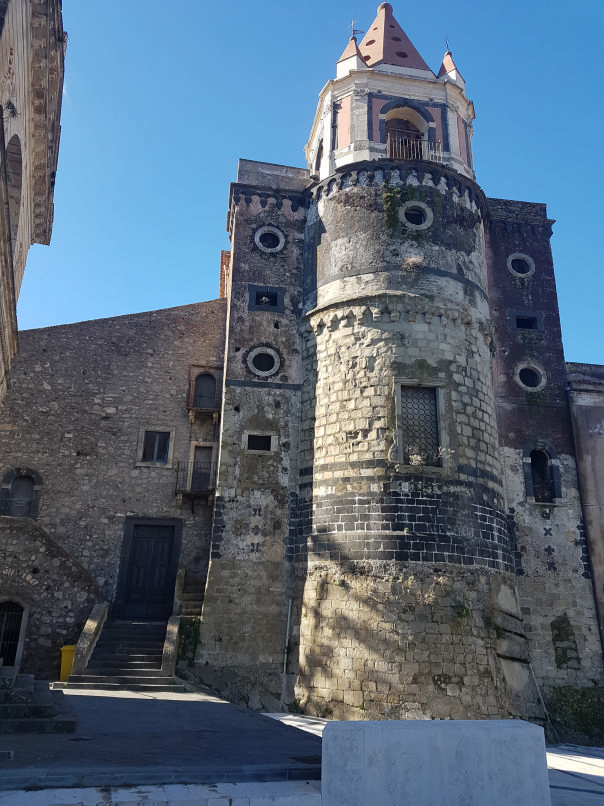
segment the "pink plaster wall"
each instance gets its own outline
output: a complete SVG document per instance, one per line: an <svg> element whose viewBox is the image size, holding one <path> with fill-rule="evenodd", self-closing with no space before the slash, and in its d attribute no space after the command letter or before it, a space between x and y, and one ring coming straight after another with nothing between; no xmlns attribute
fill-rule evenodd
<svg viewBox="0 0 604 806"><path fill-rule="evenodd" d="M345 146L350 145L351 139L351 97L347 96L341 100L337 118L337 147L341 148Z"/></svg>
<svg viewBox="0 0 604 806"><path fill-rule="evenodd" d="M457 119L458 131L460 147L461 157L463 161L466 165L468 164L467 155L467 147L465 127L462 118L458 114Z"/></svg>
<svg viewBox="0 0 604 806"><path fill-rule="evenodd" d="M436 141L442 144L444 143L441 114L441 109L438 107L433 107L427 106L426 108L431 114L434 120L435 124L435 133Z"/></svg>
<svg viewBox="0 0 604 806"><path fill-rule="evenodd" d="M381 110L386 103L386 100L373 98L371 110L373 129L373 142L380 142L380 136L379 115Z"/></svg>

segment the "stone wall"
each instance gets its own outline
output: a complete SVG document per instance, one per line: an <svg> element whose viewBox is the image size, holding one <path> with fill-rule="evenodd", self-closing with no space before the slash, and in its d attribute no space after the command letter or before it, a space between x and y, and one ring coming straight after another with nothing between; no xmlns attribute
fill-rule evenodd
<svg viewBox="0 0 604 806"><path fill-rule="evenodd" d="M552 688L568 685L578 687L603 682L603 661L592 585L589 548L586 542L572 429L555 279L550 242L553 221L548 219L545 205L489 199L491 217L487 242L489 261L489 291L497 338L494 368L502 458L505 474L507 514L515 555L517 582L535 676L546 694ZM548 483L540 490L535 488L531 457L535 452L547 461ZM525 384L519 374L524 366L535 374Z"/></svg>
<svg viewBox="0 0 604 806"><path fill-rule="evenodd" d="M527 649L515 593L513 574L502 575L482 570L420 564L358 564L350 570L338 563L312 564L302 583L304 590L300 616L300 667L296 694L298 705L308 713L338 719L465 719L500 718L511 714L539 721L544 719L527 664Z"/></svg>
<svg viewBox="0 0 604 806"><path fill-rule="evenodd" d="M179 565L185 569L185 592L189 577L203 584L207 571L212 510L207 499L176 496L177 464L189 462L196 443L218 446L218 412L189 414L191 368L205 368L218 374L222 368L226 304L220 300L172 309L25 332L21 333L21 351L13 366L13 382L0 410L1 479L11 479L15 468L28 468L41 478L37 522L57 546L90 575L89 599L113 602L119 577L124 530L131 519L174 519L183 526ZM170 461L162 463L141 462L141 435L145 430L170 432ZM58 631L64 615L56 611ZM33 586L29 597L36 598Z"/></svg>
<svg viewBox="0 0 604 806"><path fill-rule="evenodd" d="M0 517L0 552L2 559L0 570L0 601L12 601L29 610L22 665L23 669L38 676L57 676L60 665L60 646L76 643L93 603L98 600L99 593L95 582L76 557L69 556L38 524L27 518Z"/></svg>
<svg viewBox="0 0 604 806"><path fill-rule="evenodd" d="M53 199L58 153L66 35L63 31L60 0L46 0L34 3L29 0L13 0L1 8L0 49L0 106L2 121L0 136L0 199L2 206L0 224L0 398L6 391L11 360L16 353L18 344L16 306L28 251L32 243L49 244L53 220Z"/></svg>
<svg viewBox="0 0 604 806"><path fill-rule="evenodd" d="M573 431L577 448L578 471L585 518L585 536L590 566L585 570L591 571L599 618L600 635L604 646L604 440L604 366L571 363L566 365L569 379L571 408L573 421Z"/></svg>
<svg viewBox="0 0 604 806"><path fill-rule="evenodd" d="M303 360L299 573L303 601L299 614L299 676L295 694L305 708L346 718L475 718L512 713L539 717L538 697L527 666L528 652L514 586L513 559L505 515L491 366L492 331L486 289L487 270L483 231L484 199L474 184L442 169L428 170L382 162L378 170L364 164L319 185L308 218L305 295L307 312ZM406 387L436 389L439 453L433 456L414 449L406 435L409 415L400 402ZM409 207L424 221L418 225L404 218Z"/></svg>
<svg viewBox="0 0 604 806"><path fill-rule="evenodd" d="M300 313L303 240L306 211L301 191L309 179L306 171L241 160L237 185L233 185L229 218L232 258L228 303L229 311L220 460L210 567L202 617L200 649L197 654L195 672L199 679L219 687L227 696L257 708L279 709L284 700L291 702L284 690L283 668L289 611L293 594L291 563L296 524L301 371L298 325Z"/></svg>

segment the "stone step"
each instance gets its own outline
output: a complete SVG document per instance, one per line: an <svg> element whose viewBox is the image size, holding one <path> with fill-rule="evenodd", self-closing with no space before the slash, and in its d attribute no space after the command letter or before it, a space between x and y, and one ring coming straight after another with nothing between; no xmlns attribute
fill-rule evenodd
<svg viewBox="0 0 604 806"><path fill-rule="evenodd" d="M164 643L164 639L151 641L149 640L138 640L131 638L113 638L109 639L101 637L97 643L95 650L103 648L112 651L121 648L131 651L155 651L163 648Z"/></svg>
<svg viewBox="0 0 604 806"><path fill-rule="evenodd" d="M131 682L132 679L126 678L119 678L115 679L108 677L102 677L99 682L86 681L84 676L76 676L84 678L80 681L72 681L69 679L64 687L68 689L91 690L115 690L150 692L185 692L185 688L183 684L175 681L172 677L161 678L162 682L153 683L149 682ZM115 682L120 680L129 680L129 682Z"/></svg>
<svg viewBox="0 0 604 806"><path fill-rule="evenodd" d="M87 667L83 673L86 676L92 675L98 677L100 676L104 677L108 676L112 677L116 676L143 677L157 677L161 671L161 664L154 667L135 667L123 665L117 665L113 666L103 665L104 666Z"/></svg>
<svg viewBox="0 0 604 806"><path fill-rule="evenodd" d="M0 705L0 720L13 719L25 719L29 718L40 719L52 718L54 715L54 710L52 706L48 705L39 705L28 703L11 703Z"/></svg>
<svg viewBox="0 0 604 806"><path fill-rule="evenodd" d="M90 660L90 664L99 665L99 664L120 662L125 661L130 661L142 663L161 663L163 651L159 651L152 653L105 652L93 654Z"/></svg>
<svg viewBox="0 0 604 806"><path fill-rule="evenodd" d="M76 723L74 720L57 718L46 718L4 719L0 719L0 734L21 734L62 733L71 733L75 731Z"/></svg>
<svg viewBox="0 0 604 806"><path fill-rule="evenodd" d="M124 685L133 684L155 684L160 685L166 683L173 683L173 677L156 673L150 676L134 674L119 675L97 674L89 674L85 672L78 675L70 675L68 679L69 683L103 683Z"/></svg>
<svg viewBox="0 0 604 806"><path fill-rule="evenodd" d="M108 620L103 627L103 634L116 633L142 635L165 635L167 622L135 622Z"/></svg>
<svg viewBox="0 0 604 806"><path fill-rule="evenodd" d="M158 653L157 655L149 656L134 656L126 654L120 655L94 656L90 661L89 665L100 666L107 667L105 666L126 665L135 668L139 667L144 668L150 668L156 666L160 666L162 661L162 655Z"/></svg>
<svg viewBox="0 0 604 806"><path fill-rule="evenodd" d="M107 652L93 653L89 661L89 665L102 665L106 663L127 662L131 661L141 663L161 663L163 652L143 653L132 653L124 652Z"/></svg>

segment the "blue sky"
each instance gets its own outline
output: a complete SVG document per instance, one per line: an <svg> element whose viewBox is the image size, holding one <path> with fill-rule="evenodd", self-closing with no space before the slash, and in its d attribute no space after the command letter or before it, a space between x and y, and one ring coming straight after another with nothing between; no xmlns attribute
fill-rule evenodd
<svg viewBox="0 0 604 806"><path fill-rule="evenodd" d="M307 0L303 3L184 0L121 0L114 15L85 0L63 0L63 18L68 40L60 154L55 193L55 221L51 247L32 246L17 311L21 330L180 305L217 297L220 250L228 247L225 225L230 181L235 181L238 157L304 167L304 149L321 87L335 75L335 64L350 37L350 20L365 31L376 16L377 1ZM447 39L476 110L473 147L477 180L488 196L547 203L549 217L556 220L552 242L567 360L604 364L604 342L599 329L604 301L604 276L600 193L604 180L599 136L604 124L601 83L604 6L599 0L541 3L516 0L501 2L431 0L430 4L393 2L395 17L434 72L439 68Z"/></svg>

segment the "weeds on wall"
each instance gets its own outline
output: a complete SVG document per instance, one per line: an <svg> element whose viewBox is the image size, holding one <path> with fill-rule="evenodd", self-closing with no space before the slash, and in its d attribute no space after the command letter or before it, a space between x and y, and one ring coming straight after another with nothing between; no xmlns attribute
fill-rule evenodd
<svg viewBox="0 0 604 806"><path fill-rule="evenodd" d="M179 629L178 664L185 663L189 668L193 668L196 652L200 642L200 628L201 620L196 617L192 618L181 618Z"/></svg>

